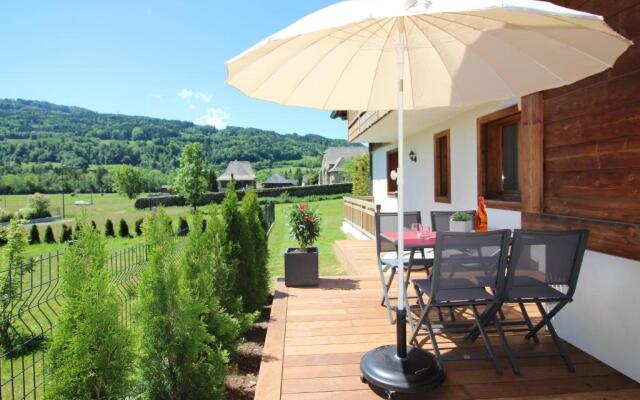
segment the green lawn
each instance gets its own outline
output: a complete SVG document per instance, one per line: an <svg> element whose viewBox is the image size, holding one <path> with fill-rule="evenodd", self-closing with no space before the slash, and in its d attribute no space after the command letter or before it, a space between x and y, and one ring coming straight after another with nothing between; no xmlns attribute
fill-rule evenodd
<svg viewBox="0 0 640 400"><path fill-rule="evenodd" d="M345 239L345 234L340 230L343 219L343 199L334 199L314 202L310 202L309 205L317 210L322 219L321 226L321 234L317 245L319 249L320 275L326 276L339 275L344 275L345 273L336 258L333 247L334 241ZM288 247L297 247L296 243L289 236L289 230L287 224L287 217L288 211L292 204L278 204L276 207L276 218L275 223L269 237L269 248L270 254L269 267L272 277L284 276L284 253Z"/></svg>

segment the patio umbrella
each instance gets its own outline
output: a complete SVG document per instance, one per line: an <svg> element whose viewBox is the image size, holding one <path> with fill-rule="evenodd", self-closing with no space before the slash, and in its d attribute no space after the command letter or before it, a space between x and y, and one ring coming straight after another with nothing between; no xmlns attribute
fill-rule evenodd
<svg viewBox="0 0 640 400"><path fill-rule="evenodd" d="M249 96L281 104L331 110L398 110L398 230L399 234L398 265L403 263L403 233L404 165L403 111L448 106L463 107L490 101L512 98L571 83L609 68L632 43L611 29L601 17L534 0L353 0L337 3L305 17L261 42L228 62L228 83ZM364 356L361 365L363 376L369 384L387 393L420 391L437 385L445 377L442 368L428 353L406 346L406 321L404 275L400 272L398 281L397 344L372 350Z"/></svg>

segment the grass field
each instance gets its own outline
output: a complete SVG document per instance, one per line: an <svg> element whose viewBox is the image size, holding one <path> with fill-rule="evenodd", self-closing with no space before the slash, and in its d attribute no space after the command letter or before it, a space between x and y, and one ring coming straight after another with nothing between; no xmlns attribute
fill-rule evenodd
<svg viewBox="0 0 640 400"><path fill-rule="evenodd" d="M344 240L345 236L341 229L343 217L343 199L334 199L308 203L311 207L316 209L322 219L321 226L321 234L317 244L319 251L320 275L326 276L339 275L344 275L345 273L334 255L333 242L337 240ZM284 253L288 247L297 247L295 241L289 237L289 230L287 224L287 217L288 211L292 204L277 204L276 209L276 216L275 223L269 237L269 249L270 253L269 268L272 277L284 276Z"/></svg>
<svg viewBox="0 0 640 400"><path fill-rule="evenodd" d="M117 234L120 219L124 219L128 223L130 234L135 235L134 229L136 220L143 217L149 211L134 208L134 201L117 194L93 194L78 194L74 196L65 195L65 210L66 220L49 223L38 224L41 240L43 240L46 226L51 225L57 240L59 239L62 224L75 225L75 219L80 218L85 214L89 221L94 220L99 230L104 231L106 219L111 219L114 225L114 229ZM28 195L11 195L0 197L0 207L5 208L5 198L6 200L6 209L12 212L28 206ZM54 244L29 245L27 255L32 257L62 249L64 245ZM107 242L107 251L111 252L135 244L137 239L110 238ZM47 195L51 201L50 212L55 215L62 212L62 196L58 194ZM180 216L186 215L189 211L189 207L167 207L166 213L175 220ZM93 201L93 205L83 206L77 206L73 203L80 200L85 201ZM173 227L178 227L175 221Z"/></svg>

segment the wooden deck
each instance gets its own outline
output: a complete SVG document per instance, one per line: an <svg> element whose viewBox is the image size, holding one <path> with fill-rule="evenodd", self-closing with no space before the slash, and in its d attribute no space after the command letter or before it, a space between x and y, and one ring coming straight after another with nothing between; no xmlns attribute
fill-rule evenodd
<svg viewBox="0 0 640 400"><path fill-rule="evenodd" d="M256 400L369 399L378 398L360 381L359 360L365 352L380 345L393 343L395 328L387 322L385 309L379 305L381 291L375 267L371 242L345 241L336 243L336 253L349 272L359 274L345 277L323 278L318 288L286 288L283 282L278 281L256 392ZM498 376L489 361L459 361L446 363L448 378L442 387L422 399L612 399L640 399L640 385L578 349L567 345L577 370L574 374L568 373L559 357L519 359L522 376L516 376L510 371L506 358L500 357L505 373ZM539 346L527 342L520 336L513 335L508 340L518 350L548 348L551 340L543 335ZM453 336L448 336L441 341L444 351L467 351L470 345ZM482 349L480 341L470 347ZM424 348L430 349L428 342Z"/></svg>

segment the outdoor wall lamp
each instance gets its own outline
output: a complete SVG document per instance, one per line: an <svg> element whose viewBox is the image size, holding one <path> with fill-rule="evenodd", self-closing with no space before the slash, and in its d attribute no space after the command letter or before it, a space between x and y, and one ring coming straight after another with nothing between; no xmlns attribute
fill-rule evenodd
<svg viewBox="0 0 640 400"><path fill-rule="evenodd" d="M416 154L412 149L409 154L410 161L415 162L417 162L417 156Z"/></svg>

